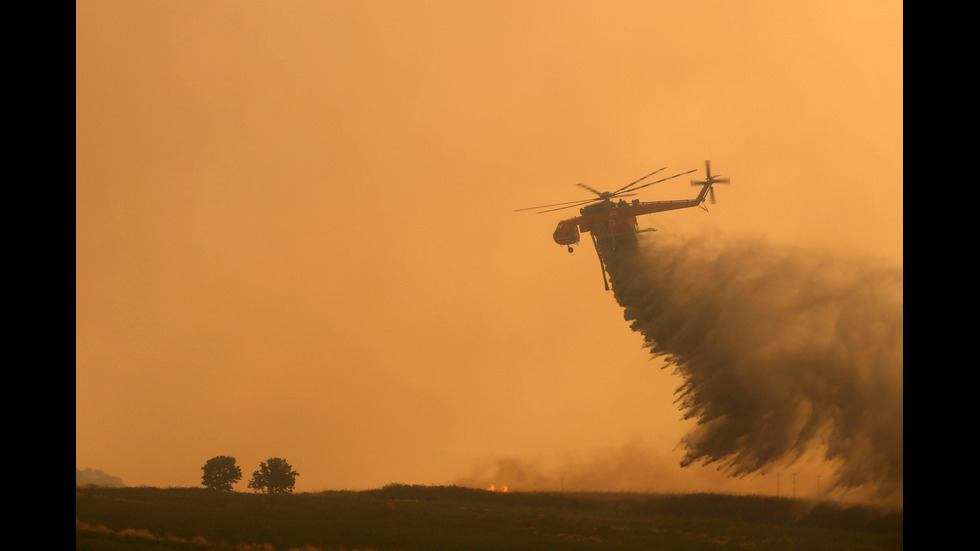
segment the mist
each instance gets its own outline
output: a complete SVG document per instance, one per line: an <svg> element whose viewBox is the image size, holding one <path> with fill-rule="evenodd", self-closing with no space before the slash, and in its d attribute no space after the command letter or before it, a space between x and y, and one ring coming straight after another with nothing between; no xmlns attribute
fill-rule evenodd
<svg viewBox="0 0 980 551"><path fill-rule="evenodd" d="M833 468L824 493L862 492L879 501L901 504L903 497L903 270L872 259L844 256L827 251L774 245L762 239L727 239L708 233L689 237L660 232L632 247L603 251L613 293L631 329L641 334L650 353L682 380L674 395L683 418L694 422L678 444L684 452L681 466L713 465L730 478L764 473L817 456Z"/></svg>

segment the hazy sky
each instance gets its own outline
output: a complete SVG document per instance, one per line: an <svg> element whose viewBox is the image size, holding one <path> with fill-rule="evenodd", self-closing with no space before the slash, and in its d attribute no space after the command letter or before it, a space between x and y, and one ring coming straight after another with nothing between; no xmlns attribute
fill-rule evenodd
<svg viewBox="0 0 980 551"><path fill-rule="evenodd" d="M299 473L296 491L377 487L387 483L449 484L503 458L565 467L638 452L658 476L609 488L777 491L775 474L735 484L693 467L681 471L676 445L689 426L672 400L680 380L650 355L603 284L595 252L587 242L572 255L550 238L558 220L578 212L512 212L521 207L589 198L578 184L613 190L665 165L670 173L702 168L705 159L733 185L717 187L718 204L649 216L640 224L679 234L708 230L903 264L903 6L895 1L456 1L88 0L76 3L76 468L98 468L130 485L199 486L204 462L217 455L234 455L245 473L240 490L263 459L283 456ZM642 200L694 198L698 190L683 178L643 189Z"/></svg>

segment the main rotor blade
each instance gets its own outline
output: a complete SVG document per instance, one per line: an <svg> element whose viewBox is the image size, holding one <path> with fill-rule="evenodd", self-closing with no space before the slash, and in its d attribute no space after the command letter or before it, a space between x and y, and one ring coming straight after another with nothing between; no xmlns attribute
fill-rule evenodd
<svg viewBox="0 0 980 551"><path fill-rule="evenodd" d="M571 208L578 206L600 201L601 200L595 199L591 199L574 204L566 206L540 211L537 213L544 213Z"/></svg>
<svg viewBox="0 0 980 551"><path fill-rule="evenodd" d="M530 207L520 209L516 209L512 212L514 212L552 207L563 205L579 204L580 203L595 201L595 199L589 199L579 200L545 205Z"/></svg>
<svg viewBox="0 0 980 551"><path fill-rule="evenodd" d="M652 185L684 175L689 173L696 172L696 169L692 169L692 170L674 175L663 179L648 183L638 187L629 190L630 192L634 192L645 187Z"/></svg>
<svg viewBox="0 0 980 551"><path fill-rule="evenodd" d="M637 180L613 192L614 195L622 191L624 191L628 188L653 175L666 169L667 167L662 168L648 174Z"/></svg>
<svg viewBox="0 0 980 551"><path fill-rule="evenodd" d="M592 192L601 197L602 197L602 193L584 184L580 183L576 184L576 185Z"/></svg>

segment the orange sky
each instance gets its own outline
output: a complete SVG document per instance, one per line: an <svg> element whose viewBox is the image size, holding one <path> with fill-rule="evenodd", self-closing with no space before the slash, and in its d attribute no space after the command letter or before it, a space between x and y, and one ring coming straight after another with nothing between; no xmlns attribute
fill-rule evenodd
<svg viewBox="0 0 980 551"><path fill-rule="evenodd" d="M588 198L578 181L604 191L618 188L664 165L670 173L702 168L705 158L733 185L717 187L718 205L650 216L640 223L681 233L713 228L732 236L762 236L774 243L833 249L903 264L903 17L901 2L662 1L414 2L174 0L160 3L90 0L76 4L76 467L101 469L130 485L198 486L203 463L215 455L233 455L248 477L265 458L284 457L299 473L296 491L376 487L388 483L449 484L499 456L538 461L575 454L587 458L638 446L665 458L671 479L689 481L686 488L776 492L774 474L739 486L677 468L675 446L685 429L671 395L680 381L652 360L602 281L595 252L587 245L570 255L550 239L557 220L576 213L511 212L522 207ZM692 198L698 190L683 179L644 189L642 200Z"/></svg>

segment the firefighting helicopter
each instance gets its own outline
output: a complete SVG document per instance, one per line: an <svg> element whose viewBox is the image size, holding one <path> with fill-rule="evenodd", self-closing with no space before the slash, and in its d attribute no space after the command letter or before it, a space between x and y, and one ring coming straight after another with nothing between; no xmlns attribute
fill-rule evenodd
<svg viewBox="0 0 980 551"><path fill-rule="evenodd" d="M730 184L729 178L720 178L716 175L712 175L710 161L705 160L706 178L702 180L691 180L691 186L702 186L700 191L694 199L642 202L637 199L627 202L621 197L634 196L640 189L694 172L695 169L639 185L643 181L663 171L666 167L657 170L612 192L600 192L582 183L576 184L599 197L575 201L517 209L513 212L541 209L538 213L546 213L580 206L580 216L559 221L553 236L556 243L566 246L570 253L574 251L573 246L580 242L580 232L589 232L598 255L606 290L609 290L603 253L613 254L621 247L635 244L637 234L656 230L652 228L638 229L637 216L648 214L692 207L700 207L707 210L703 203L708 196L711 203L715 203L713 184Z"/></svg>

